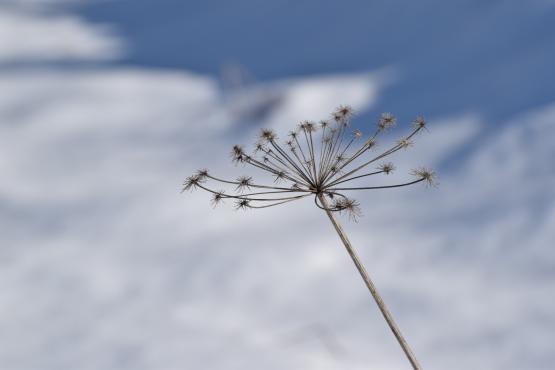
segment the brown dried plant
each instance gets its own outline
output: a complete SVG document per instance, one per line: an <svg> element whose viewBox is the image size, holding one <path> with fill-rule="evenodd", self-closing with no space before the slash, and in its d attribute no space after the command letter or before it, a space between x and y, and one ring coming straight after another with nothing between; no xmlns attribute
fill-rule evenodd
<svg viewBox="0 0 555 370"><path fill-rule="evenodd" d="M360 203L344 194L352 191L397 188L422 183L432 186L436 186L435 173L424 167L415 169L410 172L414 179L395 184L368 186L349 186L350 182L379 175L388 175L396 169L391 162L382 161L387 157L401 150L412 146L415 135L426 128L426 121L421 116L412 121L413 129L408 135L399 139L388 149L376 153L377 140L380 135L395 126L397 120L391 113L383 113L377 123L375 131L364 139L360 130L349 131L350 121L353 115L353 109L348 106L340 106L333 112L330 120L321 121L317 124L311 121L304 121L288 134L288 140L280 144L274 130L263 129L251 155L241 145L235 145L231 152L233 162L252 166L270 174L275 179L271 185L256 183L250 176L241 176L233 180L222 179L213 175L204 168L186 179L183 185L183 191L199 188L212 194L211 202L214 206L227 199L234 200L236 209L268 208L312 196L317 207L325 211L392 331L414 369L421 369L416 359L364 267L360 259L335 215L337 213L347 213L349 218L356 221L361 214ZM219 183L233 188L231 193L207 186L209 182Z"/></svg>

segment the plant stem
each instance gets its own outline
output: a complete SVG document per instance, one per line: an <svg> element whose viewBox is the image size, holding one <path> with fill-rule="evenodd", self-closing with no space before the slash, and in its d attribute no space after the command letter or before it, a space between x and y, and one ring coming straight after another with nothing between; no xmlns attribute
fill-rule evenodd
<svg viewBox="0 0 555 370"><path fill-rule="evenodd" d="M374 299L388 325L395 336L398 342L412 366L413 370L422 370L414 354L407 343L380 295L373 282L370 278L359 257L349 240L344 230L332 211L329 210L329 206L323 194L319 194L318 197L328 216L354 263L361 276Z"/></svg>

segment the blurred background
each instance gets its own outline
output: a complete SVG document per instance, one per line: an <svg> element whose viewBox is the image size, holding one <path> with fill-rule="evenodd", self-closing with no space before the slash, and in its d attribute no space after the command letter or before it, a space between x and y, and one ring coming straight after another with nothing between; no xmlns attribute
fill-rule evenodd
<svg viewBox="0 0 555 370"><path fill-rule="evenodd" d="M226 369L409 369L408 363L378 311L324 213L307 200L265 210L234 212L232 202L212 210L207 193L179 193L184 178L203 166L224 177L236 177L248 169L230 163L229 152L233 143L253 144L261 127L273 127L282 137L302 119L323 120L340 104L351 104L357 112L353 127L371 133L381 112L393 112L399 120L393 138L407 132L414 116L425 115L430 131L418 137L414 147L394 158L401 177L417 164L433 167L441 177L438 189L421 187L357 194L364 215L357 223L341 220L424 369L461 369L548 370L555 364L555 112L555 2L548 0L512 1L299 1L73 0L0 0L0 370L110 369Z"/></svg>

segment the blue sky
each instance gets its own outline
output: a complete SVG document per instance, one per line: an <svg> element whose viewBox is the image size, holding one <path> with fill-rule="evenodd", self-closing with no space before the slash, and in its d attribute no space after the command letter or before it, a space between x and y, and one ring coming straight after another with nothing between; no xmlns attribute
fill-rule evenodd
<svg viewBox="0 0 555 370"><path fill-rule="evenodd" d="M234 212L230 203L212 210L207 193L179 193L184 178L203 166L225 178L257 173L228 162L232 144L253 142L262 126L272 128L282 137L302 119L323 120L338 104L351 104L357 112L353 125L366 133L372 130L381 111L390 111L398 116L398 125L380 146L406 133L411 120L420 113L429 119L429 132L418 137L413 147L392 158L398 169L392 179L404 179L414 166L427 165L438 171L440 187L358 194L364 216L357 223L341 220L403 331L425 369L552 370L555 323L555 165L555 86L551 70L555 60L555 5L552 1L456 2L343 2L339 5L314 1L236 2L26 0L0 1L0 278L0 368L13 370L104 369L130 370L165 369L406 369L408 364L370 298L325 215L308 200L257 212Z"/></svg>
<svg viewBox="0 0 555 370"><path fill-rule="evenodd" d="M545 81L555 63L554 24L555 10L549 1L458 1L452 2L430 1L351 1L333 2L309 1L275 1L262 3L255 1L211 2L192 3L178 0L156 1L113 1L88 4L78 8L87 20L114 24L127 41L130 51L120 63L156 67L184 69L217 76L225 63L238 63L257 79L263 81L293 76L365 71L393 65L402 76L394 88L384 92L376 108L410 115L417 111L432 116L473 111L477 111L486 116L490 122L500 124L508 117L520 111L551 102L555 97L555 86Z"/></svg>

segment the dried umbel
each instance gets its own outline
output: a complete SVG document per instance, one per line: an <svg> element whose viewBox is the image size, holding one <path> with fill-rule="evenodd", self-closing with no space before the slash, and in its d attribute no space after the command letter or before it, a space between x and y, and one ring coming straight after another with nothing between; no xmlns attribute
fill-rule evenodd
<svg viewBox="0 0 555 370"><path fill-rule="evenodd" d="M273 184L258 184L251 177L241 176L234 180L223 179L213 176L205 169L200 170L194 175L187 178L184 184L184 191L200 188L213 194L212 204L216 205L227 199L234 200L237 209L267 208L307 197L312 195L317 206L332 212L345 212L355 221L361 212L357 202L347 195L351 191L393 188L411 185L421 182L431 185L435 184L434 172L425 168L416 169L411 172L414 178L403 183L375 186L348 186L353 180L392 173L396 167L390 162L384 162L385 158L400 150L411 147L416 134L426 128L426 122L421 116L414 120L412 131L389 148L378 153L375 152L376 142L381 133L393 127L396 123L396 118L390 113L383 113L377 123L375 131L365 139L359 130L350 130L349 123L354 111L348 106L340 106L332 115L332 121L322 121L318 124L310 121L302 121L295 130L290 132L285 143L280 143L277 134L271 129L262 129L252 154L248 154L241 145L235 145L232 149L231 154L233 162L248 165L269 173L274 179ZM208 185L209 181L232 186L232 193L214 189ZM327 197L331 202L324 206L321 196Z"/></svg>
<svg viewBox="0 0 555 370"><path fill-rule="evenodd" d="M241 176L233 180L221 179L202 169L185 180L183 190L202 189L212 194L211 202L214 206L225 200L234 200L235 208L241 210L271 207L312 196L317 207L324 210L327 214L384 317L414 369L420 369L418 362L410 349L336 217L335 212L347 213L350 220L356 220L361 214L360 204L346 194L356 191L396 188L422 183L432 187L436 185L435 175L433 171L423 167L411 171L412 179L399 183L384 185L354 185L355 181L363 181L373 177L389 175L396 169L393 163L385 161L386 157L412 146L415 136L426 127L426 122L421 116L415 119L410 133L385 150L376 153L377 141L381 134L396 125L396 118L390 113L383 113L377 123L374 132L365 137L361 131L349 129L353 111L350 106L340 106L332 114L332 119L318 122L302 121L296 129L290 132L284 143L280 143L276 132L263 128L252 154L248 154L242 146L236 144L231 151L232 161L260 169L273 177L273 184L260 184L248 176ZM229 186L233 191L217 190L208 185L211 182Z"/></svg>

